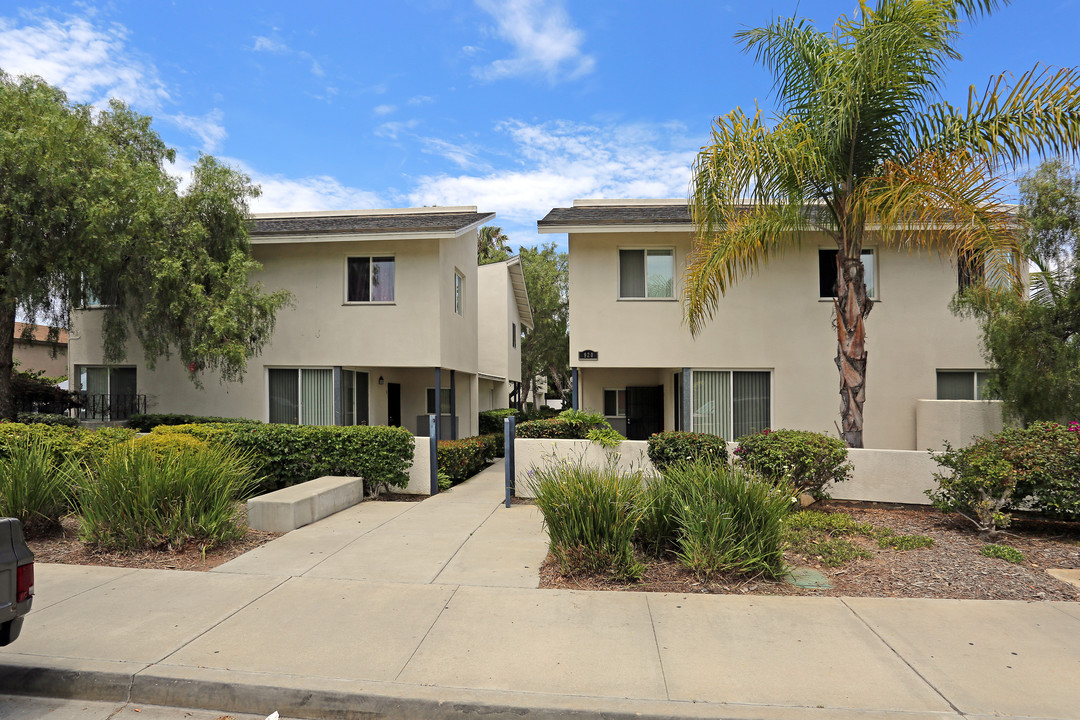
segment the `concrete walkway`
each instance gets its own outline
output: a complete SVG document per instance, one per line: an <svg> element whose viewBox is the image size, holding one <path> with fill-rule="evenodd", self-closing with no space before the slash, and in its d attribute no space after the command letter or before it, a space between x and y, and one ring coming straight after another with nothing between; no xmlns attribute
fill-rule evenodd
<svg viewBox="0 0 1080 720"><path fill-rule="evenodd" d="M215 709L287 717L425 718L468 717L610 718L865 719L918 720L969 717L1080 718L1080 604L691 595L537 590L537 568L545 552L539 517L531 506L502 507L501 464L452 491L419 503L366 503L292 533L208 573L38 564L35 606L17 643L0 651L0 692Z"/></svg>

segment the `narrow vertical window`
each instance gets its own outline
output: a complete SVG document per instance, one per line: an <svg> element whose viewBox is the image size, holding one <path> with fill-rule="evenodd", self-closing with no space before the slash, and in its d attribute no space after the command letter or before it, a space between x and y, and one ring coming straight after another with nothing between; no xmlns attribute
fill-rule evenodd
<svg viewBox="0 0 1080 720"><path fill-rule="evenodd" d="M518 332L516 323L512 323L512 330L511 335L512 343L512 347L515 348L517 347L517 342Z"/></svg>
<svg viewBox="0 0 1080 720"><path fill-rule="evenodd" d="M462 273L458 272L455 272L454 281L454 310L456 314L463 315L464 297L464 287L465 279Z"/></svg>

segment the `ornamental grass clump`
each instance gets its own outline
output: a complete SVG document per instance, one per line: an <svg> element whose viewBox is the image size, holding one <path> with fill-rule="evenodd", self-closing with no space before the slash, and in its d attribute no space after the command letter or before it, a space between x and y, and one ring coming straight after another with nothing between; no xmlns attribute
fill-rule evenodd
<svg viewBox="0 0 1080 720"><path fill-rule="evenodd" d="M784 521L795 499L791 486L766 481L740 470L717 465L708 461L669 465L659 483L668 485L674 501L664 501L674 506L676 520L675 553L681 563L701 578L708 578L718 572L777 577L783 573ZM653 490L654 499L660 493Z"/></svg>
<svg viewBox="0 0 1080 720"><path fill-rule="evenodd" d="M609 464L604 467L589 467L580 459L576 461L562 460L549 463L543 468L533 470L527 482L543 517L549 535L551 552L564 575L609 573L619 579L634 579L640 577L644 567L636 560L632 541L643 513L641 498L643 485L640 472L624 472Z"/></svg>
<svg viewBox="0 0 1080 720"><path fill-rule="evenodd" d="M79 466L73 459L57 456L52 446L41 437L26 436L12 440L6 447L6 457L0 455L0 516L18 518L27 537L39 536L59 527L61 516L67 511L73 483L79 474Z"/></svg>
<svg viewBox="0 0 1080 720"><path fill-rule="evenodd" d="M169 451L164 445L125 443L114 447L90 467L90 471L81 477L77 505L81 519L80 534L85 542L109 549L124 550L180 547L195 541L205 548L242 537L245 531L238 502L248 496L258 483L250 457L223 446L177 447Z"/></svg>

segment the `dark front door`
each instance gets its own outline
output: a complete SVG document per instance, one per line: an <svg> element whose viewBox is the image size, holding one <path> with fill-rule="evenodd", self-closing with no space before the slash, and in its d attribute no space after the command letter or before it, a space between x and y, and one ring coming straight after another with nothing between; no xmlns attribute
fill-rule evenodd
<svg viewBox="0 0 1080 720"><path fill-rule="evenodd" d="M400 427L401 423L401 386L397 383L388 383L387 387L388 401L388 425L394 427Z"/></svg>
<svg viewBox="0 0 1080 720"><path fill-rule="evenodd" d="M651 434L662 431L663 427L663 386L654 386L652 387L626 387L626 437L631 440L647 440Z"/></svg>

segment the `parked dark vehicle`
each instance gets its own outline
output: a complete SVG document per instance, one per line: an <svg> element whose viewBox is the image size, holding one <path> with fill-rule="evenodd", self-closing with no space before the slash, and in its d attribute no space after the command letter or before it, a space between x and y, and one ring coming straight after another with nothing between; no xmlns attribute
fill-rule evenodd
<svg viewBox="0 0 1080 720"><path fill-rule="evenodd" d="M34 592L34 556L25 543L21 525L17 518L0 518L0 646L5 646L17 639L21 630L24 616L30 611Z"/></svg>

